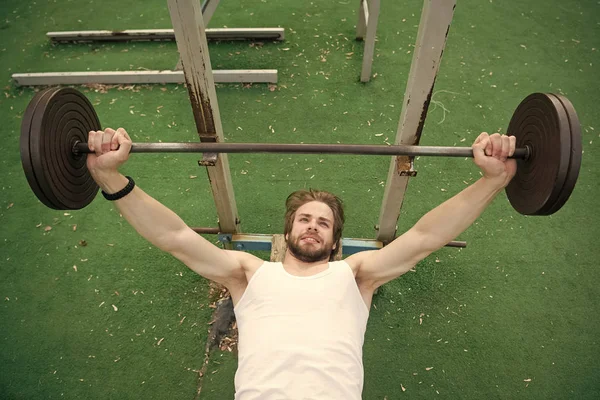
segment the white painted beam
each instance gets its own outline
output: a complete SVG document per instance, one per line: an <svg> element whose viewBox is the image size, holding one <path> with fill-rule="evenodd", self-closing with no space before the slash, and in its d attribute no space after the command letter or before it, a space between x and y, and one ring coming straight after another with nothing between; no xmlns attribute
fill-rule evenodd
<svg viewBox="0 0 600 400"><path fill-rule="evenodd" d="M16 84L22 86L78 85L93 84L150 84L181 83L185 82L183 71L158 70L156 71L116 71L94 72L58 72L36 73L16 73L11 76ZM215 83L232 83L236 82L251 83L277 83L277 70L213 70L213 78Z"/></svg>
<svg viewBox="0 0 600 400"><path fill-rule="evenodd" d="M142 29L140 30L124 30L120 31L100 30L76 31L63 31L47 32L46 36L55 43L73 42L114 41L175 41L175 35L173 29ZM284 28L216 28L212 29L206 29L206 35L208 40L276 40L282 41L285 37Z"/></svg>
<svg viewBox="0 0 600 400"><path fill-rule="evenodd" d="M367 82L370 80L373 60L376 36L380 6L380 0L370 0L370 5L368 9L370 11L365 11L367 23L366 28L366 36L364 45L362 69L361 72L361 82ZM364 4L367 4L367 0L364 0Z"/></svg>
<svg viewBox="0 0 600 400"><path fill-rule="evenodd" d="M456 0L425 0L420 23L402 109L399 122L395 144L415 145L419 143L439 67L453 16ZM405 167L407 157L396 157L391 160L378 223L379 228L377 239L383 242L388 242L394 239L396 232L396 227L408 182L408 176L404 176L400 173Z"/></svg>
<svg viewBox="0 0 600 400"><path fill-rule="evenodd" d="M200 5L198 0L168 0L168 7L176 38L177 47L183 64L183 73L198 134L200 140L206 140L210 137L217 142L223 142L224 138L213 75L203 19ZM234 233L239 233L241 229L233 187L227 154L220 154L217 158L214 166L206 167L218 216L218 223L221 232Z"/></svg>

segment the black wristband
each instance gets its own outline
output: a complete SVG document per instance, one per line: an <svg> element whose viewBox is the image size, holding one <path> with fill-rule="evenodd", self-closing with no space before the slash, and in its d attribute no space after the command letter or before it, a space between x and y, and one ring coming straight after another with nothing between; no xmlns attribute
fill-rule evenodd
<svg viewBox="0 0 600 400"><path fill-rule="evenodd" d="M108 194L102 190L102 194L107 200L112 201L118 200L124 197L128 194L134 189L135 185L134 179L129 176L126 176L129 182L128 183L123 189L117 192L112 194Z"/></svg>

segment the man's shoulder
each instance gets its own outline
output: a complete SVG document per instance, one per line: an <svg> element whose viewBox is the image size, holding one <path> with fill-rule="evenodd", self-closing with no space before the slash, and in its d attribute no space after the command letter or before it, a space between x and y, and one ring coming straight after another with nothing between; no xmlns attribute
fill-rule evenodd
<svg viewBox="0 0 600 400"><path fill-rule="evenodd" d="M265 261L258 257L252 254L243 251L231 250L224 250L237 260L239 264L245 271L258 269Z"/></svg>

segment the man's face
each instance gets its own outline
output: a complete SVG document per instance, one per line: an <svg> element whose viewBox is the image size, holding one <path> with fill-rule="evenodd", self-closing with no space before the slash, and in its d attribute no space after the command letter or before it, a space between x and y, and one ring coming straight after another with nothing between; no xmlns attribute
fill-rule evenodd
<svg viewBox="0 0 600 400"><path fill-rule="evenodd" d="M332 210L324 203L317 201L312 201L301 206L297 211L295 215L291 231L286 237L286 242L289 250L294 257L301 261L309 263L329 260L330 255L335 246L333 242L333 224L334 218Z"/></svg>

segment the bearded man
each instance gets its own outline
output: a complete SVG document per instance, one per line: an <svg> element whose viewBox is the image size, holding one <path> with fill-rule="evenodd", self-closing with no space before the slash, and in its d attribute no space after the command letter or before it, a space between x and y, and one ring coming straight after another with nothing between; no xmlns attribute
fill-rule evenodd
<svg viewBox="0 0 600 400"><path fill-rule="evenodd" d="M474 161L484 174L479 180L425 215L409 230L381 249L356 253L341 261L332 261L332 255L341 242L344 214L341 200L331 193L311 190L293 192L286 201L285 234L287 249L283 263L268 262L245 252L220 249L194 232L177 215L141 190L131 178L119 174L118 169L128 158L132 143L126 131L120 127L117 131L110 129L89 133L88 144L93 153L88 155L87 166L106 198L115 202L121 213L138 232L155 246L171 254L201 276L224 285L231 294L238 327L238 367L235 377L235 400L326 399L361 400L363 381L362 347L373 293L378 287L410 270L420 261L452 240L469 227L492 201L508 184L516 172L516 161L508 158L515 151L515 138L503 135L482 133L473 143Z"/></svg>

